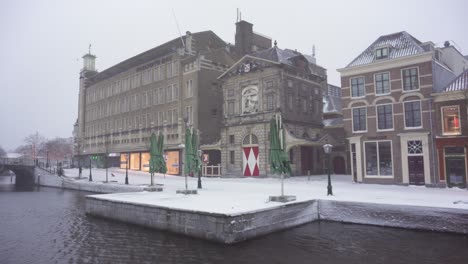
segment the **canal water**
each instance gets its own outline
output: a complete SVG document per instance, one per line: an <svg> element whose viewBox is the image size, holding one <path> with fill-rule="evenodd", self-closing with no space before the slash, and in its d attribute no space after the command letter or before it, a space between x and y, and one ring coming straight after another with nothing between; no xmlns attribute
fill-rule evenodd
<svg viewBox="0 0 468 264"><path fill-rule="evenodd" d="M468 263L468 236L426 232L327 222L306 224L300 227L262 237L257 239L229 246L199 240L173 234L93 217L85 215L85 195L90 193L42 187L16 187L10 183L10 177L0 177L0 264L15 264L32 263L36 264L65 263L254 263L382 263L457 263L464 264Z"/></svg>

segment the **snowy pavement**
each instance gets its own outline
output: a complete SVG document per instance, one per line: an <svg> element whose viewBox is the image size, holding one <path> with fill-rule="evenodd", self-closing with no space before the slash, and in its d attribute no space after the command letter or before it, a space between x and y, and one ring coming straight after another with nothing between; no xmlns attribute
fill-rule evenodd
<svg viewBox="0 0 468 264"><path fill-rule="evenodd" d="M280 179L274 178L202 178L203 189L199 190L197 195L188 195L176 194L176 190L185 189L185 179L181 176L176 176L156 174L153 181L157 184L163 184L164 192L148 192L107 194L106 197L113 200L139 203L188 210L228 214L237 214L242 212L259 210L278 206L282 203L268 201L269 196L280 195ZM468 190L456 188L433 188L409 186L382 185L372 184L361 184L353 183L349 175L332 175L333 196L327 196L327 179L326 175L314 176L294 177L285 179L284 184L285 195L297 195L297 202L315 199L383 204L422 206L438 208L451 208L468 210ZM108 179L111 183L103 183L107 177L104 169L92 169L93 180L97 184L123 184L125 180L125 170L114 168L108 170ZM150 185L150 177L148 172L134 171L129 171L129 184L134 185ZM189 189L197 189L197 177L188 177L188 183ZM65 169L66 177L78 177L78 169ZM83 169L82 177L88 177L89 170ZM76 181L88 181L82 179Z"/></svg>

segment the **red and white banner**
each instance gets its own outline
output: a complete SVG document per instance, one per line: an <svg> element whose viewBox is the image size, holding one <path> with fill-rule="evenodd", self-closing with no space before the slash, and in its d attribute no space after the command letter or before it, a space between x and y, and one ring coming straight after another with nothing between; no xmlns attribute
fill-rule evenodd
<svg viewBox="0 0 468 264"><path fill-rule="evenodd" d="M259 176L259 172L258 159L259 151L258 147L244 147L243 150L243 170L244 176Z"/></svg>

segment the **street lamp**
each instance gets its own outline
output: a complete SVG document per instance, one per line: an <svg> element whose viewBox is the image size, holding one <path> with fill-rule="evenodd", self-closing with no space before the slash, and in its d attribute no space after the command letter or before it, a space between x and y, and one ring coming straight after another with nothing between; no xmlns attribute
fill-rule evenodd
<svg viewBox="0 0 468 264"><path fill-rule="evenodd" d="M327 157L327 163L328 181L327 192L327 196L329 195L333 195L331 182L330 173L331 169L330 160L330 156L333 146L333 145L326 143L328 144L323 145L324 152L326 153Z"/></svg>
<svg viewBox="0 0 468 264"><path fill-rule="evenodd" d="M128 179L128 169L129 165L128 167L129 161L129 154L127 153L125 154L126 160L126 169L125 184L129 185L127 184L129 184Z"/></svg>
<svg viewBox="0 0 468 264"><path fill-rule="evenodd" d="M197 188L200 189L202 189L201 174L202 174L201 165L202 164L199 164L200 168L198 168L198 184ZM203 152L202 150L197 150L197 153L200 159L200 161L202 160Z"/></svg>

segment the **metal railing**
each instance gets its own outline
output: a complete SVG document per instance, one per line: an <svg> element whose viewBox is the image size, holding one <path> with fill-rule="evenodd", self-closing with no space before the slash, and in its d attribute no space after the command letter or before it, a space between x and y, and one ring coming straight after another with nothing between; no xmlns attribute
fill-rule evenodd
<svg viewBox="0 0 468 264"><path fill-rule="evenodd" d="M202 175L205 177L220 177L221 175L221 165L203 165L202 168Z"/></svg>

